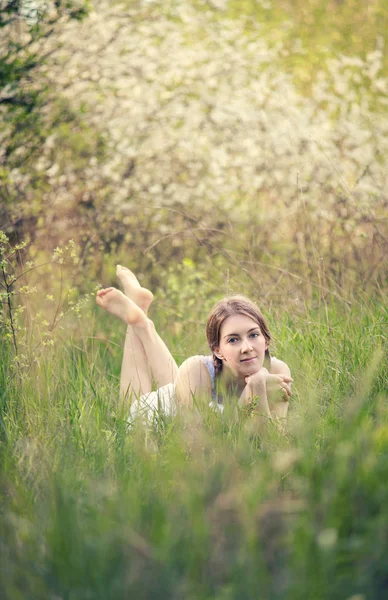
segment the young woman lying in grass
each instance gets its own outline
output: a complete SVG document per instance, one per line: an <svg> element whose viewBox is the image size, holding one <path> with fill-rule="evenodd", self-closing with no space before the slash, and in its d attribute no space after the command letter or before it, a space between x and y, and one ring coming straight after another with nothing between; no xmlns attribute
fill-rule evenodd
<svg viewBox="0 0 388 600"><path fill-rule="evenodd" d="M196 355L188 358L179 368L165 344L158 334L152 321L146 314L153 299L153 293L140 286L136 276L128 269L119 265L116 272L124 289L124 293L112 287L100 290L95 298L98 305L124 321L128 325L125 341L120 384L121 394L132 394L131 417L135 418L141 411L148 416L161 409L168 414L174 414L178 407L192 408L194 402L205 400L212 407L223 411L226 402L231 400L246 413L256 415L260 423L275 419L282 421L286 418L291 391L290 386L292 380L289 367L282 361L270 356L269 347L271 338L265 319L253 302L242 296L233 296L222 299L214 307L209 315L206 327L206 336L213 356ZM152 392L153 381L158 389Z"/></svg>

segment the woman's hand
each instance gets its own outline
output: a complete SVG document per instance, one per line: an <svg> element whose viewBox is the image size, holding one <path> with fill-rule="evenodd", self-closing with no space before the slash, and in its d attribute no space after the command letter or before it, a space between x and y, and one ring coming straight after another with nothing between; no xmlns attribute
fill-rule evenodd
<svg viewBox="0 0 388 600"><path fill-rule="evenodd" d="M280 402L278 401L288 402L292 394L291 388L291 384L293 380L290 376L281 374L272 374L267 381L267 391L268 397L271 402Z"/></svg>
<svg viewBox="0 0 388 600"><path fill-rule="evenodd" d="M239 406L242 408L246 408L252 410L254 403L255 411L270 416L267 394L267 384L271 377L271 376L266 368L262 367L259 371L252 375L245 378L246 386L239 400Z"/></svg>
<svg viewBox="0 0 388 600"><path fill-rule="evenodd" d="M246 408L250 414L257 415L259 420L256 424L259 432L267 421L264 417L268 417L272 421L274 421L280 432L284 433L284 424L288 409L288 402L291 395L291 389L290 385L293 380L289 374L277 373L269 373L267 369L262 367L258 372L245 378L246 386L239 402L240 406Z"/></svg>
<svg viewBox="0 0 388 600"><path fill-rule="evenodd" d="M284 401L288 401L292 393L291 391L290 384L293 380L290 376L279 374L270 374L266 368L262 367L258 372L246 378L245 380L250 392L254 396L260 396L265 391L271 400L275 399L279 399L279 395Z"/></svg>

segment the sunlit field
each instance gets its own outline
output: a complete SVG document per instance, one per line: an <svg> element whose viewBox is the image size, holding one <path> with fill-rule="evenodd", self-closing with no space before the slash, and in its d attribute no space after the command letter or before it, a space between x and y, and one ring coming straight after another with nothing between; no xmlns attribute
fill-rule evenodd
<svg viewBox="0 0 388 600"><path fill-rule="evenodd" d="M388 147L386 37L387 10L384 2L257 1L172 2L68 3L39 12L33 3L1 5L3 88L0 98L0 557L0 597L9 600L203 599L382 600L388 593L388 540L387 201ZM171 417L161 412L150 422L127 422L132 397L120 398L119 385L125 325L95 305L96 290L119 283L114 272L117 263L129 266L155 295L149 314L178 364L194 354L208 354L204 328L211 306L224 295L242 293L255 301L267 318L272 336L271 353L289 364L294 382L285 432L269 421L259 434L247 415L226 410L221 416L198 402L193 410Z"/></svg>
<svg viewBox="0 0 388 600"><path fill-rule="evenodd" d="M301 306L296 310L268 307L268 316L274 339L274 354L288 361L295 381L285 436L271 426L258 438L244 420L236 422L200 408L201 422L159 415L149 427L127 427L128 403L119 401L118 380L124 331L121 323L94 311L92 301L82 308L79 320L71 310L48 336L36 337L45 325L38 326L30 343L34 349L18 348L25 362L22 371L16 366L11 340L3 339L1 372L2 408L1 433L2 490L1 549L3 598L115 598L142 597L227 598L340 598L347 597L384 598L387 583L386 550L388 437L386 347L387 315L383 303L360 297L350 306L330 297L320 306ZM195 325L185 323L177 337L163 319L155 318L178 361L205 348L204 336ZM156 297L154 313L161 311Z"/></svg>

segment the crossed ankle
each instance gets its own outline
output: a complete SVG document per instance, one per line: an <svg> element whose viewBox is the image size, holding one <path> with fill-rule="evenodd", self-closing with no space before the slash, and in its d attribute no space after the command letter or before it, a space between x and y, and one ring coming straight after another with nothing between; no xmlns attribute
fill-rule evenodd
<svg viewBox="0 0 388 600"><path fill-rule="evenodd" d="M142 321L137 323L133 326L136 331L136 332L140 337L144 336L146 337L150 336L154 336L156 332L156 329L154 323L151 319L146 316L145 317Z"/></svg>

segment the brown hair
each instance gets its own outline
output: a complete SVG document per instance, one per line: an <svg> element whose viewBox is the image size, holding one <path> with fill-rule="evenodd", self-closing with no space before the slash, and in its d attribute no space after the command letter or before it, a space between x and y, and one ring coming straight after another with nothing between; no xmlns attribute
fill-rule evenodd
<svg viewBox="0 0 388 600"><path fill-rule="evenodd" d="M268 345L270 343L271 337L266 320L256 305L250 300L244 296L240 295L235 295L221 300L214 306L208 318L206 326L206 335L209 346L213 354L213 360L216 376L222 371L222 360L217 357L214 353L215 349L219 346L220 340L220 333L222 325L229 316L240 314L247 316L257 322L264 337ZM270 361L270 354L268 348L265 351L264 365L269 369Z"/></svg>

